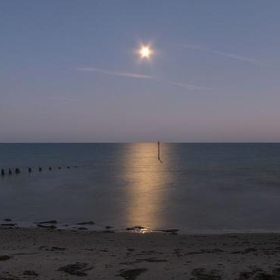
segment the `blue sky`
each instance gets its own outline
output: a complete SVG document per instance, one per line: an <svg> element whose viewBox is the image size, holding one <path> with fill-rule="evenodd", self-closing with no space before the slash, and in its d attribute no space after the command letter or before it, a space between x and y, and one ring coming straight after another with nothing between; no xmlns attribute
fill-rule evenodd
<svg viewBox="0 0 280 280"><path fill-rule="evenodd" d="M166 142L279 142L280 98L279 89L280 81L280 21L279 16L280 2L276 0L223 1L219 0L136 1L120 0L109 1L69 0L30 1L13 0L0 2L0 142L147 142L160 140ZM150 44L155 53L149 61L140 60L136 52L141 44Z"/></svg>

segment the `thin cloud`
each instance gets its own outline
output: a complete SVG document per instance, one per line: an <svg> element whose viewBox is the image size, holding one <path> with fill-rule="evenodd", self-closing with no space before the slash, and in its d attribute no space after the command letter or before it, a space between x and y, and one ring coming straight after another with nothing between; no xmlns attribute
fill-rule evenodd
<svg viewBox="0 0 280 280"><path fill-rule="evenodd" d="M266 64L262 61L255 59L241 56L236 54L228 53L217 50L216 50L209 48L195 45L187 44L175 44L175 46L183 48L193 49L194 50L198 50L202 51L219 55L237 60L245 62L252 64L265 66L268 64Z"/></svg>
<svg viewBox="0 0 280 280"><path fill-rule="evenodd" d="M118 76L126 77L130 78L145 79L154 79L154 77L152 76L137 74L131 73L119 72L111 71L95 68L76 68L76 70L81 71L90 71L102 73L109 75Z"/></svg>
<svg viewBox="0 0 280 280"><path fill-rule="evenodd" d="M186 90L201 90L210 89L210 88L198 86L190 84L181 83L163 79L159 77L146 75L132 73L120 72L106 70L102 69L86 67L82 67L84 68L76 68L77 71L88 71L101 73L109 75L125 77L129 78L144 79L149 79L159 83L167 84L182 88Z"/></svg>
<svg viewBox="0 0 280 280"><path fill-rule="evenodd" d="M165 83L179 87L183 88L187 90L208 90L212 88L206 87L198 86L190 84L186 84L178 82L175 82L166 80L162 80L159 82Z"/></svg>
<svg viewBox="0 0 280 280"><path fill-rule="evenodd" d="M61 101L72 102L81 101L81 99L72 98L62 97L56 96L58 97L48 96L48 98L52 100Z"/></svg>

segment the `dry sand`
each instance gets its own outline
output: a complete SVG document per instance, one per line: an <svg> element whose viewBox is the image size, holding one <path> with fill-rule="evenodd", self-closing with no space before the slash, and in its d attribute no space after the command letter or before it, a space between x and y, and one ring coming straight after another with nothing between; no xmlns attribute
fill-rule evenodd
<svg viewBox="0 0 280 280"><path fill-rule="evenodd" d="M132 280L151 279L198 279L202 280L211 279L280 279L280 234L238 234L216 235L177 235L150 233L146 234L124 233L99 233L87 231L53 230L42 228L34 229L0 228L0 280L29 279L124 279Z"/></svg>

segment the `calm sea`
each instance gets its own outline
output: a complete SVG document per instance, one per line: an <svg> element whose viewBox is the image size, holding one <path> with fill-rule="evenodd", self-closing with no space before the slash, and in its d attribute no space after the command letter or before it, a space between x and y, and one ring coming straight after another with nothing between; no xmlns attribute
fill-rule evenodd
<svg viewBox="0 0 280 280"><path fill-rule="evenodd" d="M5 170L6 176L0 176L0 219L10 218L19 223L31 223L46 220L54 219L62 223L73 224L83 221L94 221L100 228L109 225L119 230L139 225L154 230L158 229L177 228L186 233L223 232L247 232L280 231L280 144L161 144L161 164L157 157L157 143L136 143L134 144L0 144L0 168ZM20 168L21 174L14 174L14 168ZM13 172L12 176L7 174L9 167ZM28 167L32 168L32 172L28 173ZM40 173L38 167L43 167Z"/></svg>

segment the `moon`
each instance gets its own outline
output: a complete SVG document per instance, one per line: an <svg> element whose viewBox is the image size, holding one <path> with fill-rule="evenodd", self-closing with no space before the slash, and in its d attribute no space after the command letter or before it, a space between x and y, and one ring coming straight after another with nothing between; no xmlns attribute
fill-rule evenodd
<svg viewBox="0 0 280 280"><path fill-rule="evenodd" d="M141 59L145 59L149 60L150 59L152 54L153 54L153 52L150 47L151 46L147 46L143 45L144 46L141 46L138 52L140 56Z"/></svg>

